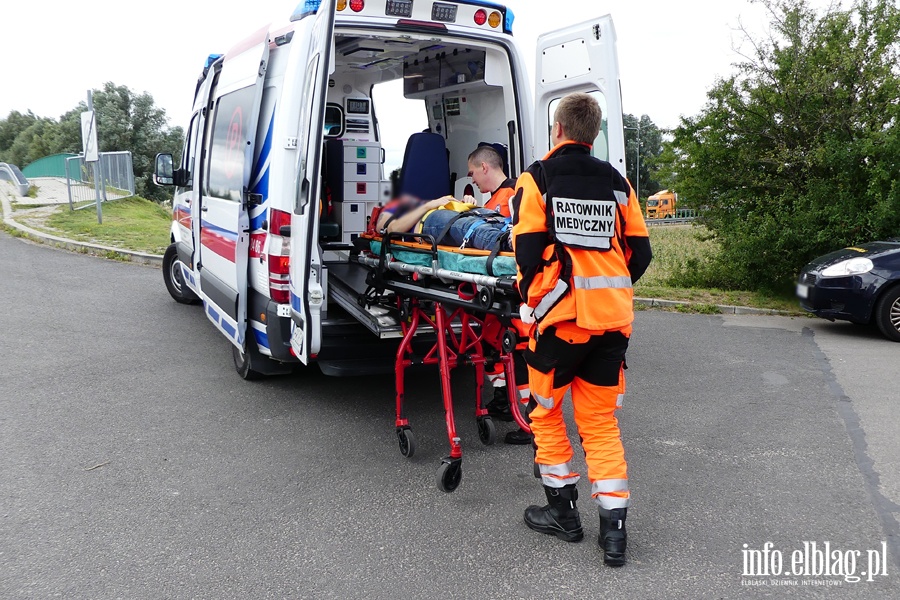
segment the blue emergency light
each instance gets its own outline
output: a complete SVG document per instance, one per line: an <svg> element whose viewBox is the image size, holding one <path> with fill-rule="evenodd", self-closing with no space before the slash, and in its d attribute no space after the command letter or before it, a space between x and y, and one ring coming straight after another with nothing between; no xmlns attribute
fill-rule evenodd
<svg viewBox="0 0 900 600"><path fill-rule="evenodd" d="M315 14L321 6L322 0L305 0L297 6L289 21L293 22L299 20L311 14Z"/></svg>
<svg viewBox="0 0 900 600"><path fill-rule="evenodd" d="M217 60L223 56L222 54L210 54L207 58L204 65L204 72L208 71L208 70Z"/></svg>

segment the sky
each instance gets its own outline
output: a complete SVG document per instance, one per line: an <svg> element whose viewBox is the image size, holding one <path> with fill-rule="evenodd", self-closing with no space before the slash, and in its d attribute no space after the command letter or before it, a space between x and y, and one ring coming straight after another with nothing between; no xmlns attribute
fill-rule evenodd
<svg viewBox="0 0 900 600"><path fill-rule="evenodd" d="M172 125L186 125L197 77L208 54L225 50L265 23L286 21L298 0L258 0L254 2L202 2L183 0L155 0L151 2L124 2L120 0L45 0L8 2L0 13L0 66L0 118L15 110L31 110L41 116L58 117L85 98L87 88L98 88L108 81L151 93L158 104L166 110ZM717 77L731 74L743 36L737 29L741 22L753 33L764 33L767 21L761 7L746 0L614 0L507 0L516 15L514 30L533 74L535 40L540 33L609 13L613 16L618 36L618 49L625 113L647 114L662 127L676 127L680 115L694 115L703 107L706 92ZM811 0L815 6L826 6L829 0Z"/></svg>

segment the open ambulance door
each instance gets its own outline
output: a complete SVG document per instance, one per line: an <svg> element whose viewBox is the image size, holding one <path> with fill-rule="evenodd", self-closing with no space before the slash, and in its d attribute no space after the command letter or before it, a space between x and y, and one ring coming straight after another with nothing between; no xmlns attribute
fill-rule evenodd
<svg viewBox="0 0 900 600"><path fill-rule="evenodd" d="M213 65L216 72L209 104L209 138L204 179L201 185L198 266L207 317L239 348L243 348L246 333L249 245L249 188L264 80L269 54L268 31L267 27L256 32L227 53L222 61Z"/></svg>
<svg viewBox="0 0 900 600"><path fill-rule="evenodd" d="M323 0L317 9L308 42L309 46L304 69L302 108L299 122L297 178L295 206L291 221L290 279L292 328L291 345L295 355L305 364L317 355L321 346L321 316L325 301L322 265L318 244L319 234L320 199L322 190L321 169L326 98L330 74L333 70L333 60L335 8L333 0Z"/></svg>
<svg viewBox="0 0 900 600"><path fill-rule="evenodd" d="M553 115L560 99L571 92L586 92L596 97L603 111L603 123L601 132L594 144L594 156L608 161L625 176L625 148L615 29L611 17L609 15L541 35L537 43L534 148L536 160L542 158L550 148L550 131L553 125Z"/></svg>

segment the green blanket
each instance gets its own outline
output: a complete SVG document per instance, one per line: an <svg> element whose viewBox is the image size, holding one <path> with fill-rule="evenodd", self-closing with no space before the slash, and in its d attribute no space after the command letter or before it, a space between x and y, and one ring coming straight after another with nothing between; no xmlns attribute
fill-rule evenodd
<svg viewBox="0 0 900 600"><path fill-rule="evenodd" d="M490 275L487 271L487 264L488 256L475 256L438 249L438 257L441 268L453 271L485 275ZM420 251L402 248L394 246L391 253L396 259L408 264L432 267L431 251ZM499 277L509 277L517 275L516 265L514 257L504 256L496 256L492 265L493 275ZM379 255L381 251L381 241L372 241L369 246L374 254Z"/></svg>

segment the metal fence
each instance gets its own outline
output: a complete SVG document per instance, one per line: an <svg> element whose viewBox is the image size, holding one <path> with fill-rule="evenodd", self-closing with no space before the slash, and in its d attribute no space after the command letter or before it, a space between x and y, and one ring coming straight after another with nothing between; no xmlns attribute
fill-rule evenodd
<svg viewBox="0 0 900 600"><path fill-rule="evenodd" d="M100 191L101 201L114 200L133 196L135 192L135 185L132 156L130 151L100 153L100 159L98 163L99 177L101 182ZM72 209L76 203L96 201L96 189L93 165L84 161L83 156L74 156L66 159L66 174L69 204Z"/></svg>

